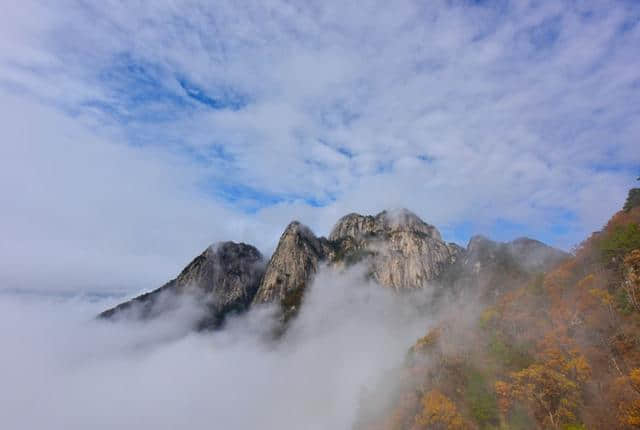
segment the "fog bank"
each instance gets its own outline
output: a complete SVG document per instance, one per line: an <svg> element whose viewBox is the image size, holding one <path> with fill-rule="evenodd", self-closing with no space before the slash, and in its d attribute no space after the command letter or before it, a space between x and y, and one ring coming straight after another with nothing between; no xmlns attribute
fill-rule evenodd
<svg viewBox="0 0 640 430"><path fill-rule="evenodd" d="M383 371L401 364L408 347L427 330L433 317L422 307L430 299L424 291L410 296L398 296L383 288L363 281L361 268L338 275L326 268L319 272L299 316L283 339L277 344L266 342L264 333L269 330L273 310L265 308L231 320L223 332L194 334L188 329L199 314L198 304L186 302L175 314L146 323L95 321L93 316L112 303L100 300L0 294L0 338L4 347L0 358L0 402L3 406L2 427L14 429L137 429L214 428L239 429L262 428L351 429L364 388L373 386Z"/></svg>

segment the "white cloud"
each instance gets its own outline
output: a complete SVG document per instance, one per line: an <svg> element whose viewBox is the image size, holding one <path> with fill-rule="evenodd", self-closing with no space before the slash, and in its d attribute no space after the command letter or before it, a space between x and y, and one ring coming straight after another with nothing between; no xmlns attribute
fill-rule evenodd
<svg viewBox="0 0 640 430"><path fill-rule="evenodd" d="M303 4L283 2L161 2L137 3L110 1L92 5L71 1L62 6L29 1L7 8L0 20L0 91L4 92L2 124L5 184L24 183L30 192L9 185L3 188L3 200L18 202L3 216L17 226L3 230L7 279L17 283L36 264L48 279L60 279L62 273L78 273L73 285L109 278L112 284L158 285L212 239L248 240L268 252L289 219L300 218L323 235L345 211L373 212L389 207L406 206L451 234L447 238L464 242L468 236L455 228L464 223L485 234L496 221L522 225L515 234L530 234L567 248L597 228L620 206L640 164L637 117L640 97L640 10L634 2L511 2L400 2L391 7L376 2ZM286 199L255 214L243 214L215 196L219 184L239 185ZM207 96L222 98L231 94L247 98L243 109L213 111L188 96L177 80L186 79ZM28 117L29 128L46 132L14 135L18 117ZM73 145L65 142L66 128L83 129ZM303 199L330 202L325 208L312 208ZM224 148L225 158L216 157L212 148ZM238 196L243 205L252 206L251 197ZM45 104L61 112L55 114L35 104Z"/></svg>

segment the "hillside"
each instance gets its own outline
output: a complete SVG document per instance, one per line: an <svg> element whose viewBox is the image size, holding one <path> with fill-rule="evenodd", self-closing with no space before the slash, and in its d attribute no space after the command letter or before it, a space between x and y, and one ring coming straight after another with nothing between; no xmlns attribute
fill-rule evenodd
<svg viewBox="0 0 640 430"><path fill-rule="evenodd" d="M640 429L640 205L634 188L623 210L615 214L600 232L595 233L581 244L572 256L547 273L526 279L512 270L497 271L501 276L483 279L482 308L469 318L450 317L443 320L409 349L404 365L374 382L361 402L359 430L407 429ZM474 282L466 279L467 288Z"/></svg>

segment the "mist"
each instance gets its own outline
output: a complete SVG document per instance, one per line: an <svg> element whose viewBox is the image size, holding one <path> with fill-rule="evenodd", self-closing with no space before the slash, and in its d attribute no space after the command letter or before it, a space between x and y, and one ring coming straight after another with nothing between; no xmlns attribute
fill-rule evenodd
<svg viewBox="0 0 640 430"><path fill-rule="evenodd" d="M197 302L184 301L173 313L143 323L130 320L111 322L95 320L95 315L111 304L112 299L89 300L85 297L59 298L48 296L0 294L0 338L4 347L0 359L0 402L3 406L3 427L14 429L145 429L206 428L237 429L264 428L348 429L356 421L363 391L374 386L385 371L401 365L407 350L435 322L435 313L428 311L431 298L428 289L401 296L366 280L362 267L339 272L325 267L320 270L304 300L300 313L284 336L275 343L267 335L274 320L274 307L255 308L242 316L230 319L222 331L198 333L189 330L202 311Z"/></svg>

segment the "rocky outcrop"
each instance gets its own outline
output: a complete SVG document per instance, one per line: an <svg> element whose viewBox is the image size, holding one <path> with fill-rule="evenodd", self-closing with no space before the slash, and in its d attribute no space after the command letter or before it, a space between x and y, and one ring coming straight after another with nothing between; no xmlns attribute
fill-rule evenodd
<svg viewBox="0 0 640 430"><path fill-rule="evenodd" d="M265 272L257 292L253 300L253 304L279 303L284 313L285 320L294 315L300 305L305 289L318 269L319 264L326 259L330 249L326 239L319 239L307 227L295 221L288 225L280 239L276 249L267 265Z"/></svg>
<svg viewBox="0 0 640 430"><path fill-rule="evenodd" d="M407 209L393 212L384 211L375 216L364 216L357 214L350 214L340 219L330 234L329 239L336 249L333 258L333 263L349 265L364 260L369 266L370 275L382 285L399 290L425 287L433 280L439 277L446 267L456 261L462 249L456 245L443 242L439 231L433 226L426 223Z"/></svg>
<svg viewBox="0 0 640 430"><path fill-rule="evenodd" d="M109 319L127 317L146 319L152 318L168 311L175 307L177 302L176 298L191 297L203 304L207 310L204 317L198 321L199 328L214 328L221 325L225 316L231 312L241 312L247 309L256 293L264 268L262 256L255 247L242 243L224 242L209 247L189 264L177 277L161 287L101 313L99 317Z"/></svg>
<svg viewBox="0 0 640 430"><path fill-rule="evenodd" d="M423 235L440 241L442 240L439 232L435 227L426 223L413 213L406 209L392 211L384 211L374 216L365 216L355 213L348 214L340 219L333 228L329 236L329 240L338 240L349 236L358 240L369 237L384 236L394 232L411 232Z"/></svg>

